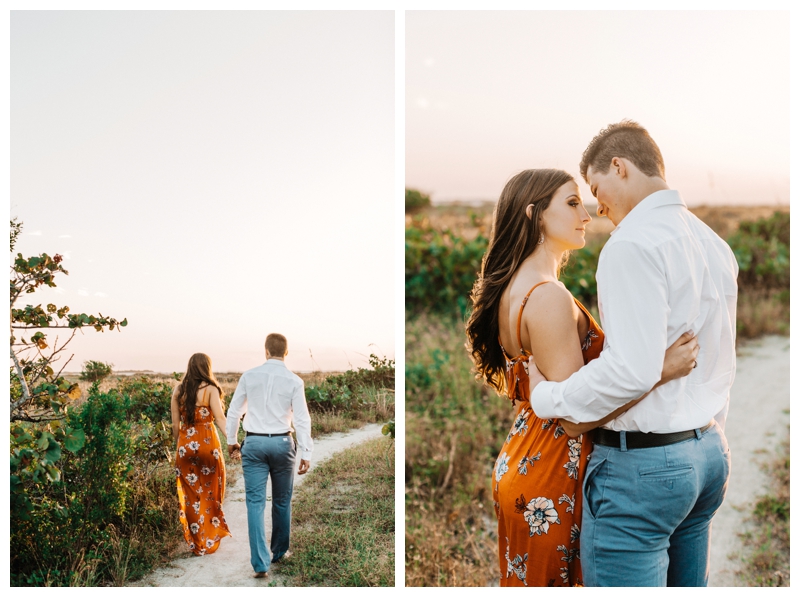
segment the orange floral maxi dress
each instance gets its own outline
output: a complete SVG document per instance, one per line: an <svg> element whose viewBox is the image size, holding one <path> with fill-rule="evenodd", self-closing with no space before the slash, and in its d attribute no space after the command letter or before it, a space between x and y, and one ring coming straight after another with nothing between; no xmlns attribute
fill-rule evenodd
<svg viewBox="0 0 800 597"><path fill-rule="evenodd" d="M181 412L181 427L178 440L175 472L177 479L177 488L180 510L180 518L184 532L184 536L190 549L197 555L204 555L213 553L218 549L221 538L231 535L226 522L222 508L224 498L226 474L223 456L210 408L206 406L196 406L193 426L187 423L185 413Z"/></svg>
<svg viewBox="0 0 800 597"><path fill-rule="evenodd" d="M528 352L522 349L520 355L512 358L503 350L506 360L506 376L509 399L524 403L506 439L494 468L492 482L494 504L498 520L499 562L501 573L501 586L582 586L579 544L582 504L581 488L587 457L592 448L587 433L576 438L568 437L557 419L540 419L534 413L529 402ZM584 364L595 358L601 353L604 337L603 332L586 308L576 300L577 305L589 318L589 330L582 344ZM536 284L527 294L521 305L517 325L518 344L522 346L520 324L524 307Z"/></svg>

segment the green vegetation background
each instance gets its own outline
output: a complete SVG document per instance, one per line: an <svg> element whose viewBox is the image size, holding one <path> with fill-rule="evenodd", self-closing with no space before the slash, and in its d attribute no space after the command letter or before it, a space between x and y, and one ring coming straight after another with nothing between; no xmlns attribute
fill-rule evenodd
<svg viewBox="0 0 800 597"><path fill-rule="evenodd" d="M498 579L496 537L489 481L491 469L512 419L509 404L475 379L465 347L464 323L469 310L469 296L488 242L484 213L467 213L467 224L449 227L435 224L432 210L414 204L408 212L405 241L406 343L405 397L406 405L406 584L410 586L485 586ZM769 333L789 333L789 213L775 212L771 217L741 222L727 238L740 266L737 329L739 339ZM605 238L596 238L573 254L561 278L569 290L597 315L595 272Z"/></svg>

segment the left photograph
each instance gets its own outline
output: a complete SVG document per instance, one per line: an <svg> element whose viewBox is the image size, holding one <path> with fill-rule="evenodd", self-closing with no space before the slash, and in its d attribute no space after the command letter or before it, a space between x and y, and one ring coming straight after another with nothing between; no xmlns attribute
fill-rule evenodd
<svg viewBox="0 0 800 597"><path fill-rule="evenodd" d="M10 586L395 586L395 393L394 254L394 11L11 11L10 24Z"/></svg>

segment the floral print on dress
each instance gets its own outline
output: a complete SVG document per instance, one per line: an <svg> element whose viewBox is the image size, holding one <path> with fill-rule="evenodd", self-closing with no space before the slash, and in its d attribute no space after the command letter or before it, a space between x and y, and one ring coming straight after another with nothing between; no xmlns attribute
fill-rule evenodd
<svg viewBox="0 0 800 597"><path fill-rule="evenodd" d="M581 449L581 442L580 438L572 438L568 440L569 457L569 461L563 465L563 468L567 469L567 473L569 477L578 480L578 472Z"/></svg>
<svg viewBox="0 0 800 597"><path fill-rule="evenodd" d="M560 423L556 423L556 419L547 419L542 425L542 429L545 430L551 428L555 424L554 434L554 438L557 439L566 433L564 429Z"/></svg>
<svg viewBox="0 0 800 597"><path fill-rule="evenodd" d="M586 336L582 344L582 351L586 351L590 349L592 345L592 340L599 338L598 334L590 328L588 331Z"/></svg>
<svg viewBox="0 0 800 597"><path fill-rule="evenodd" d="M507 544L505 557L508 564L506 578L508 578L514 575L527 587L526 579L528 554L521 555L519 554L515 555L514 560L510 559L509 554L508 538L506 538Z"/></svg>
<svg viewBox="0 0 800 597"><path fill-rule="evenodd" d="M583 584L580 557L580 524L582 512L581 486L586 469L585 464L592 447L590 435L585 435L572 442L557 418L546 420L539 418L530 406L528 388L529 382L523 363L525 356L511 356L503 350L506 362L508 397L511 402L522 402L520 411L506 430L507 438L500 452L508 458L508 469L496 483L496 467L492 472L492 497L498 524L497 562L501 586L579 586ZM589 320L592 335L582 336L584 364L598 357L603 347L603 332L588 312L576 301L577 305ZM523 581L517 573L524 569L525 577ZM530 496L541 496L531 501Z"/></svg>
<svg viewBox="0 0 800 597"><path fill-rule="evenodd" d="M528 470L527 467L529 463L533 469L533 464L541 458L541 450L534 456L530 457L524 456L520 461L517 468L518 474L523 475L527 475Z"/></svg>
<svg viewBox="0 0 800 597"><path fill-rule="evenodd" d="M577 524L573 524L570 530L570 542L573 543L579 540L580 536L580 529L578 525Z"/></svg>
<svg viewBox="0 0 800 597"><path fill-rule="evenodd" d="M527 424L531 411L527 408L523 408L515 420L514 424L506 440L508 442L516 435L524 436L529 429Z"/></svg>
<svg viewBox="0 0 800 597"><path fill-rule="evenodd" d="M567 503L568 505L566 509L566 513L574 512L575 502L575 494L573 494L571 498L566 494L563 494L558 500L559 506L563 503Z"/></svg>
<svg viewBox="0 0 800 597"><path fill-rule="evenodd" d="M547 534L551 524L560 524L560 520L556 509L552 500L544 497L533 498L526 505L524 495L520 495L516 503L516 511L523 514L524 518L529 526L530 536Z"/></svg>
<svg viewBox="0 0 800 597"><path fill-rule="evenodd" d="M205 407L197 407L195 411L195 425L188 425L182 412L175 469L180 510L179 517L184 530L184 537L190 550L197 555L211 554L218 549L221 539L230 534L222 509L224 497L225 468L220 456L220 444L209 409Z"/></svg>
<svg viewBox="0 0 800 597"><path fill-rule="evenodd" d="M508 465L509 459L507 453L503 452L499 458L496 465L495 476L495 480L499 483L504 475L509 469Z"/></svg>

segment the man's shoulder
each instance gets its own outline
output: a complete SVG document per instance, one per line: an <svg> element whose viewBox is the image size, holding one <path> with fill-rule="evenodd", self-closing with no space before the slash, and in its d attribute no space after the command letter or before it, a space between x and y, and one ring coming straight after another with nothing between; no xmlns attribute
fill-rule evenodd
<svg viewBox="0 0 800 597"><path fill-rule="evenodd" d="M289 380L298 385L304 384L302 378L285 366L279 369L279 375Z"/></svg>

